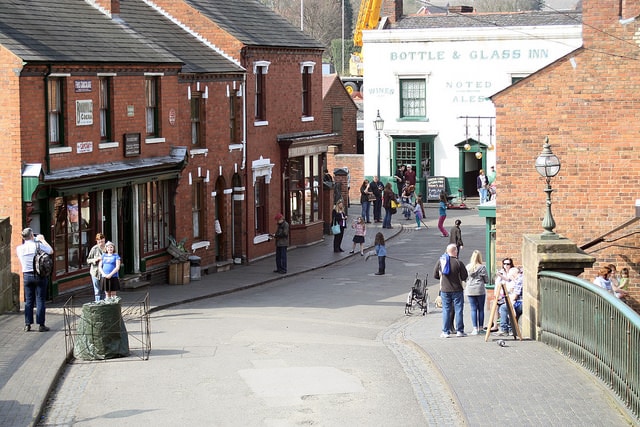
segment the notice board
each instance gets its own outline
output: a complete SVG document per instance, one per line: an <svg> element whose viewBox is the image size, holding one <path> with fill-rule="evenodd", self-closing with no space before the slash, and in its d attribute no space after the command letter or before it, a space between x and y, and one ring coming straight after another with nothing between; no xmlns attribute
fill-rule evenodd
<svg viewBox="0 0 640 427"><path fill-rule="evenodd" d="M427 200L430 201L435 200L435 201L439 200L440 195L442 192L446 192L446 178L443 176L433 176L427 178Z"/></svg>

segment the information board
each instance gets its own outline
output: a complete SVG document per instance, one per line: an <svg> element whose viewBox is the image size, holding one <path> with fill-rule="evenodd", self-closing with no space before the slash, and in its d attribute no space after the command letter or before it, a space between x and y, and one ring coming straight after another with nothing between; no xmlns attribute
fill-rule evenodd
<svg viewBox="0 0 640 427"><path fill-rule="evenodd" d="M441 193L444 192L446 193L446 178L443 176L433 176L427 178L427 201L438 201Z"/></svg>

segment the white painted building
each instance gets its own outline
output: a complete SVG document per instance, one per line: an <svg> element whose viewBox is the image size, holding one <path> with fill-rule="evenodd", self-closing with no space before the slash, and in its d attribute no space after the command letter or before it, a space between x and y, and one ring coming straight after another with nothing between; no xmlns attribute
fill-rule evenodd
<svg viewBox="0 0 640 427"><path fill-rule="evenodd" d="M495 165L495 108L489 97L513 83L529 75L581 46L581 14L577 12L526 12L506 14L461 14L408 16L392 24L381 23L386 29L363 31L364 81L364 122L365 176L377 175L379 155L380 175L383 180L394 174L397 164L412 164L421 178L428 176L445 176L447 193L456 195L461 187L467 196L477 196L475 184L479 169ZM378 154L378 134L373 124L378 112L384 121ZM427 194L425 179L418 182L418 193Z"/></svg>

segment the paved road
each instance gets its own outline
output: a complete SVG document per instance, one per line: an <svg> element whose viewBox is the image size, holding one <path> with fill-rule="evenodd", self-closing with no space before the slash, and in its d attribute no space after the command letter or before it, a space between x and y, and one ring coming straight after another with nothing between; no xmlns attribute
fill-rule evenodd
<svg viewBox="0 0 640 427"><path fill-rule="evenodd" d="M389 254L407 262L388 260L387 276L373 276L376 260L365 261L359 256L338 255L339 262L328 268L312 269L336 261L328 244L290 251L291 275L257 287L249 287L273 278L271 262L242 268L242 274L232 272L208 276L202 282L180 287L151 287L153 307L166 307L151 315L152 351L148 362L132 357L101 362L75 362L66 368L40 425L168 425L185 424L269 426L310 425L533 425L632 425L632 421L609 391L592 376L545 345L531 341L511 342L504 349L479 337L439 339L440 317L437 312L423 316L403 316L404 299L416 273L430 272L446 243L434 229L415 231L410 227L388 241ZM468 258L474 248L484 249L484 220L476 217L477 211L460 212L465 242L462 258ZM223 294L234 287L246 290L203 300L208 286ZM124 293L124 298L135 299L134 293ZM191 299L189 304L175 305L179 301ZM430 226L436 222L430 214Z"/></svg>

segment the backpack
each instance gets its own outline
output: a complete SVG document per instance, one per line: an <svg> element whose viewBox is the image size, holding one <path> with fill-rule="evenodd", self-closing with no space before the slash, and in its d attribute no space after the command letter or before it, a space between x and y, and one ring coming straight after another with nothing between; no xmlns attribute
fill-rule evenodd
<svg viewBox="0 0 640 427"><path fill-rule="evenodd" d="M50 254L43 251L38 243L36 246L36 252L34 256L33 263L33 270L35 274L42 278L48 277L51 275L53 268L53 260Z"/></svg>

